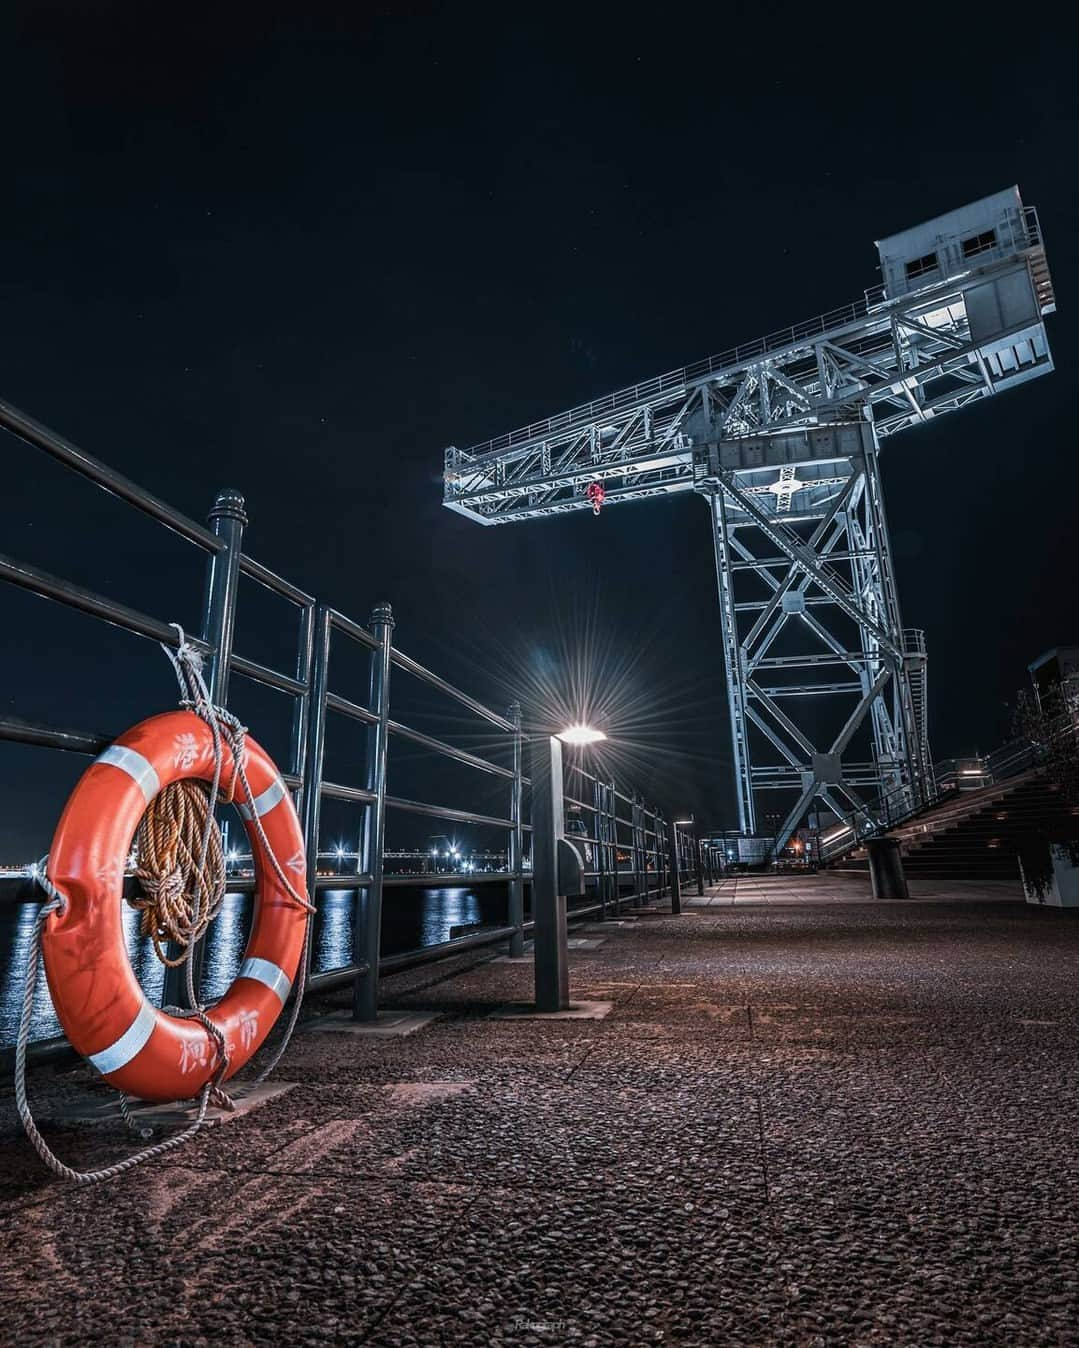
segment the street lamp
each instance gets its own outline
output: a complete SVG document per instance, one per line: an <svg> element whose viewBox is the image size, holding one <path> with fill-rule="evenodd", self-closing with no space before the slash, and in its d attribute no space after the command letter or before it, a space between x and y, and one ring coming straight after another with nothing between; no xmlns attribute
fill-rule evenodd
<svg viewBox="0 0 1079 1348"><path fill-rule="evenodd" d="M704 879L700 840L697 837L695 827L695 815L691 813L686 818L673 820L675 827L684 827L692 830L692 838L691 853L695 871L699 897L704 895ZM677 839L672 832L672 843L677 867L678 856ZM679 909L680 907L680 892L679 894Z"/></svg>
<svg viewBox="0 0 1079 1348"><path fill-rule="evenodd" d="M555 738L566 744L575 745L586 745L607 740L607 735L603 731L587 725L578 723L568 727L555 734Z"/></svg>
<svg viewBox="0 0 1079 1348"><path fill-rule="evenodd" d="M562 745L583 746L607 739L605 733L580 722L553 733L537 735L531 743L532 823L532 900L534 924L534 957L535 1005L540 1012L562 1012L570 1007L569 992L566 895L580 896L584 889L583 860L565 837L565 810L563 784Z"/></svg>

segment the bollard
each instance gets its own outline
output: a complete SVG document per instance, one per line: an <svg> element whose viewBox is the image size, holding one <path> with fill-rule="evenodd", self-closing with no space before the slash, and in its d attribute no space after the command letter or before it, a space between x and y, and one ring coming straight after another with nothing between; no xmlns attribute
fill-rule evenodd
<svg viewBox="0 0 1079 1348"><path fill-rule="evenodd" d="M909 899L909 891L903 867L900 845L897 839L886 836L866 839L873 899Z"/></svg>

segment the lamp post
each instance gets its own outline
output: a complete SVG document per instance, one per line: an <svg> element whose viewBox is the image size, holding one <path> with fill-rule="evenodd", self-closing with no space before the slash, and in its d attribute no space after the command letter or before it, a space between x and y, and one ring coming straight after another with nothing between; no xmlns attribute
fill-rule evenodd
<svg viewBox="0 0 1079 1348"><path fill-rule="evenodd" d="M696 834L695 825L695 815L691 813L684 818L675 820L676 825L690 829L692 858L699 896L704 896L704 879L702 853L702 845Z"/></svg>
<svg viewBox="0 0 1079 1348"><path fill-rule="evenodd" d="M567 891L577 893L583 882L583 863L565 838L562 744L587 745L606 739L605 733L579 723L556 734L536 736L530 744L532 808L532 902L534 926L534 971L536 1008L543 1013L568 1010L569 994L566 906Z"/></svg>

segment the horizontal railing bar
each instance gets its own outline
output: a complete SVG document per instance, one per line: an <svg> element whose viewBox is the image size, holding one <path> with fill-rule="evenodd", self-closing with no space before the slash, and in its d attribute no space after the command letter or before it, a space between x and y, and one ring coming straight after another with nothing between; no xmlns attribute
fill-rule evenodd
<svg viewBox="0 0 1079 1348"><path fill-rule="evenodd" d="M394 647L391 654L392 661L400 668L411 674L455 699L481 717L504 730L512 732L514 727L511 721L486 707L475 699L455 687Z"/></svg>
<svg viewBox="0 0 1079 1348"><path fill-rule="evenodd" d="M67 1062L78 1062L79 1055L63 1034L29 1042L27 1046L27 1063L32 1066L38 1066L46 1063ZM0 1049L0 1070L9 1078L14 1065L16 1047L12 1045Z"/></svg>
<svg viewBox="0 0 1079 1348"><path fill-rule="evenodd" d="M361 873L336 876L316 875L316 890L367 888L373 883L373 877L367 873Z"/></svg>
<svg viewBox="0 0 1079 1348"><path fill-rule="evenodd" d="M30 445L40 449L113 495L126 501L183 537L211 552L223 550L224 543L209 529L184 515L47 427L7 403L0 401L0 426Z"/></svg>
<svg viewBox="0 0 1079 1348"><path fill-rule="evenodd" d="M233 655L231 663L232 671L257 682L296 696L301 696L309 692L305 682L244 657Z"/></svg>
<svg viewBox="0 0 1079 1348"><path fill-rule="evenodd" d="M6 715L0 717L0 740L23 743L43 747L47 747L95 756L104 750L112 742L110 738L83 731L56 728L30 722L18 717Z"/></svg>
<svg viewBox="0 0 1079 1348"><path fill-rule="evenodd" d="M422 746L459 762L507 779L512 779L514 775L511 770L455 747L426 734L391 720L388 724L389 731Z"/></svg>
<svg viewBox="0 0 1079 1348"><path fill-rule="evenodd" d="M477 884L507 884L515 878L511 872L463 872L453 875L442 875L421 873L384 875L383 886L400 887L447 888L467 888ZM530 885L532 881L531 872L526 872L521 876L523 883Z"/></svg>
<svg viewBox="0 0 1079 1348"><path fill-rule="evenodd" d="M240 560L240 568L243 573L267 589L303 607L314 607L316 599L247 554L242 554Z"/></svg>
<svg viewBox="0 0 1079 1348"><path fill-rule="evenodd" d="M484 824L509 829L515 828L515 824L511 820L468 812L390 796L385 797L386 805L408 812L466 823Z"/></svg>
<svg viewBox="0 0 1079 1348"><path fill-rule="evenodd" d="M38 595L58 602L138 635L175 647L179 644L177 629L136 610L32 566L0 555L0 581L7 581ZM197 637L187 636L188 643L205 654L210 650L208 644Z"/></svg>
<svg viewBox="0 0 1079 1348"><path fill-rule="evenodd" d="M316 875L316 893L328 889L348 889L369 887L372 883L371 874L347 874L338 876ZM225 889L231 893L253 893L257 882L254 876L228 878Z"/></svg>
<svg viewBox="0 0 1079 1348"><path fill-rule="evenodd" d="M365 788L355 787L323 781L320 786L322 795L341 800L369 804L375 801L376 797L375 793Z"/></svg>
<svg viewBox="0 0 1079 1348"><path fill-rule="evenodd" d="M596 913L603 912L605 905L601 902L593 902L593 903L572 908L567 910L567 920L571 921L589 916ZM532 921L525 924L526 930L535 928Z"/></svg>
<svg viewBox="0 0 1079 1348"><path fill-rule="evenodd" d="M380 973L389 974L402 971L426 963L451 957L457 952L505 941L515 933L515 927L505 926L473 933L447 941L384 957L379 962Z"/></svg>
<svg viewBox="0 0 1079 1348"><path fill-rule="evenodd" d="M308 989L313 992L323 992L346 986L354 981L357 975L369 972L370 967L369 962L365 961L359 964L354 964L309 975L307 981Z"/></svg>
<svg viewBox="0 0 1079 1348"><path fill-rule="evenodd" d="M423 873L384 875L383 887L402 888L469 888L479 884L507 884L515 878L511 872L477 872L446 875ZM367 888L373 883L373 877L367 873L346 873L339 875L316 875L316 891ZM254 892L257 879L253 876L229 877L226 884L227 892L244 894ZM526 871L521 878L526 885L532 885L531 873Z"/></svg>
<svg viewBox="0 0 1079 1348"><path fill-rule="evenodd" d="M574 772L588 780L594 783L598 783L601 780L596 776L586 771L578 765L570 762L567 766L568 771Z"/></svg>
<svg viewBox="0 0 1079 1348"><path fill-rule="evenodd" d="M371 649L376 649L380 642L363 626L336 609L329 609L329 618L331 626Z"/></svg>
<svg viewBox="0 0 1079 1348"><path fill-rule="evenodd" d="M344 698L337 694L328 691L326 701L327 709L348 716L365 724L376 724L379 719L377 715L361 705Z"/></svg>
<svg viewBox="0 0 1079 1348"><path fill-rule="evenodd" d="M597 813L596 808L593 804L575 798L564 792L563 797L564 801L592 813Z"/></svg>

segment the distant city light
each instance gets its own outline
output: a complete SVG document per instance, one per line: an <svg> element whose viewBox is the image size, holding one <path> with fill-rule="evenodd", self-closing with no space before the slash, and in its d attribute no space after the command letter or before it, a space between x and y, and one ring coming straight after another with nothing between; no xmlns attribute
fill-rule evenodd
<svg viewBox="0 0 1079 1348"><path fill-rule="evenodd" d="M340 859L344 856L345 852L345 848L342 844L338 843L335 850L337 858Z"/></svg>
<svg viewBox="0 0 1079 1348"><path fill-rule="evenodd" d="M583 724L575 724L556 734L556 738L567 744L578 745L584 745L606 740L607 736L604 732Z"/></svg>

